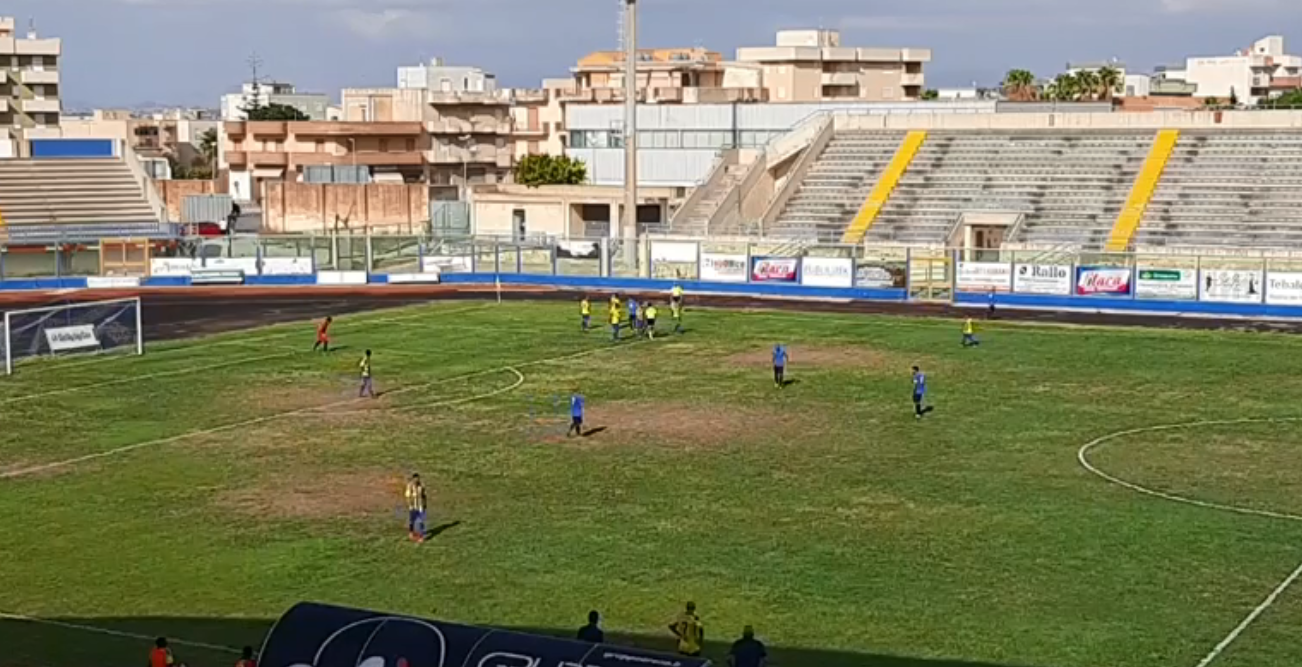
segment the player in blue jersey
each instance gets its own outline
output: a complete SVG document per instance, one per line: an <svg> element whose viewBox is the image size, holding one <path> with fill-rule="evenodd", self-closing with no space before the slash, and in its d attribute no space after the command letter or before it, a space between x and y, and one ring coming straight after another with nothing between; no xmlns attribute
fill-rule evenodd
<svg viewBox="0 0 1302 667"><path fill-rule="evenodd" d="M567 431L567 437L578 436L582 436L583 419L584 415L585 400L582 395L575 391L570 398L571 425Z"/></svg>
<svg viewBox="0 0 1302 667"><path fill-rule="evenodd" d="M785 387L785 370L789 357L787 350L783 344L776 344L772 353L773 372L775 385L779 388Z"/></svg>
<svg viewBox="0 0 1302 667"><path fill-rule="evenodd" d="M924 406L926 390L926 376L917 365L912 367L913 374L912 379L912 398L915 409L915 419L920 419L927 413L933 411L933 406Z"/></svg>
<svg viewBox="0 0 1302 667"><path fill-rule="evenodd" d="M640 328L638 324L639 312L639 304L636 299L630 296L627 300L627 311L629 327L636 333L640 333Z"/></svg>

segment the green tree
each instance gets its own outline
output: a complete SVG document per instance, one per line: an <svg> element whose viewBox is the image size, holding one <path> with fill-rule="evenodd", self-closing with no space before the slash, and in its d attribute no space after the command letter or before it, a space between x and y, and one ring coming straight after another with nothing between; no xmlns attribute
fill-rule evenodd
<svg viewBox="0 0 1302 667"><path fill-rule="evenodd" d="M1302 108L1302 90L1291 90L1275 98L1259 102L1259 106L1285 108Z"/></svg>
<svg viewBox="0 0 1302 667"><path fill-rule="evenodd" d="M310 117L295 107L289 105L274 103L263 105L254 102L243 109L249 121L309 121Z"/></svg>
<svg viewBox="0 0 1302 667"><path fill-rule="evenodd" d="M1039 91L1036 85L1034 74L1028 70L1020 69L1009 70L1002 84L1004 94L1012 101L1032 101L1039 97Z"/></svg>
<svg viewBox="0 0 1302 667"><path fill-rule="evenodd" d="M927 101L937 100L939 97L938 91L934 89L928 89L923 91L921 98L922 100Z"/></svg>
<svg viewBox="0 0 1302 667"><path fill-rule="evenodd" d="M1100 90L1100 78L1096 72L1088 70L1082 70L1073 75L1076 82L1076 99L1084 101L1098 99L1101 97Z"/></svg>
<svg viewBox="0 0 1302 667"><path fill-rule="evenodd" d="M211 172L215 172L216 168L218 148L218 134L216 129L212 128L201 134L199 138L199 150L207 164Z"/></svg>
<svg viewBox="0 0 1302 667"><path fill-rule="evenodd" d="M1101 99L1106 100L1111 100L1114 96L1124 94L1124 81L1119 70L1111 66L1106 66L1097 71L1100 87Z"/></svg>
<svg viewBox="0 0 1302 667"><path fill-rule="evenodd" d="M517 164L514 171L516 182L532 188L547 185L579 185L587 182L587 173L586 166L582 161L566 156L536 155L528 155Z"/></svg>

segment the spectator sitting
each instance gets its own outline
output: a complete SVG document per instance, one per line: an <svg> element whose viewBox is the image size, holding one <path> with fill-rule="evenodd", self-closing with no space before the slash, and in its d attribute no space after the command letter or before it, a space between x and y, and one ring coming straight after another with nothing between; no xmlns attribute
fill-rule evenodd
<svg viewBox="0 0 1302 667"><path fill-rule="evenodd" d="M742 638L733 643L728 655L728 667L765 667L767 660L767 655L765 645L754 638L754 631L752 626L748 625L744 627Z"/></svg>
<svg viewBox="0 0 1302 667"><path fill-rule="evenodd" d="M683 655L693 657L701 655L704 637L704 632L699 616L697 616L695 603L688 601L685 610L676 621L669 626L670 631L678 638L678 652Z"/></svg>
<svg viewBox="0 0 1302 667"><path fill-rule="evenodd" d="M577 635L577 639L596 644L604 643L604 631L599 627L600 618L599 611L591 610L588 615L588 623L579 629Z"/></svg>
<svg viewBox="0 0 1302 667"><path fill-rule="evenodd" d="M155 641L155 648L151 650L149 658L149 667L186 667L182 665L175 664L173 655L168 645L168 640L164 637L158 637Z"/></svg>

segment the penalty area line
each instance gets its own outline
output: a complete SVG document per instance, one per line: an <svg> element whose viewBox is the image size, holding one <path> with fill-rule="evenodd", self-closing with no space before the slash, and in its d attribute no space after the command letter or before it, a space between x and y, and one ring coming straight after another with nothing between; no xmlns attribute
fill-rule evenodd
<svg viewBox="0 0 1302 667"><path fill-rule="evenodd" d="M369 399L357 397L329 403L280 412L180 434L118 447L103 451L19 469L0 472L0 479L12 479L64 468L141 449L177 443L192 438L216 434L286 418L354 404ZM397 395L494 373L511 372L517 375L517 382L506 389L497 389L485 394L453 400L463 403L499 395L523 385L524 377L519 368L567 360L604 352L637 346L645 340L626 345L594 348L537 360L506 365L434 381L400 387L384 392L383 396ZM418 407L413 406L392 406L396 408Z"/></svg>
<svg viewBox="0 0 1302 667"><path fill-rule="evenodd" d="M1294 423L1302 421L1302 417L1275 417L1271 418L1248 418L1200 421L1140 427L1116 432L1095 438L1080 447L1077 453L1078 463L1089 472L1109 483L1139 493L1164 500L1191 506L1238 514L1298 522L1302 522L1302 515L1284 513L1199 500L1151 488L1117 477L1099 469L1088 460L1089 452L1110 441L1132 435L1215 426L1238 425L1260 423ZM1194 667L1208 667L1231 645L1302 576L1302 563L1289 574L1219 642Z"/></svg>
<svg viewBox="0 0 1302 667"><path fill-rule="evenodd" d="M0 619L50 626L127 639L153 642L157 637L94 626L55 620L9 612L0 611ZM242 650L232 647L168 637L168 641L172 644L233 654L239 654Z"/></svg>

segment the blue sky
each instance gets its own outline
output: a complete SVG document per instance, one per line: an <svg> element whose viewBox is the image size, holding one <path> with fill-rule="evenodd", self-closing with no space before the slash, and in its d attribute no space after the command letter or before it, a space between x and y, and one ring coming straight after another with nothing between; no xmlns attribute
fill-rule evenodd
<svg viewBox="0 0 1302 667"><path fill-rule="evenodd" d="M592 50L615 47L620 0L6 0L0 11L16 16L23 27L31 17L42 34L64 38L64 98L75 104L110 106L150 102L215 105L219 94L236 89L248 76L247 58L256 51L267 75L337 97L340 87L394 85L394 67L442 55L449 63L478 65L497 73L507 86L531 86L544 77L566 76L575 59ZM1283 31L1292 53L1302 52L1302 0L794 0L640 0L643 46L707 46L731 57L736 47L770 44L775 30L786 26L841 28L843 44L857 46L916 46L934 49L927 80L932 87L996 82L1009 67L1024 67L1051 76L1069 60L1120 59L1134 67L1181 62L1184 56L1225 54L1267 33Z"/></svg>

